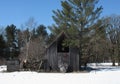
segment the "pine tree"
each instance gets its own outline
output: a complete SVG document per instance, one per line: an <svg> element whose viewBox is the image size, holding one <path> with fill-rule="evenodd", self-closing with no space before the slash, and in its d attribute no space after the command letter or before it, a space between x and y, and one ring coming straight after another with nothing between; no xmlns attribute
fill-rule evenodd
<svg viewBox="0 0 120 84"><path fill-rule="evenodd" d="M46 29L47 28L43 25L39 25L36 30L37 37L38 36L42 36L43 38L47 36L48 35Z"/></svg>
<svg viewBox="0 0 120 84"><path fill-rule="evenodd" d="M66 32L71 38L66 41L69 41L65 43L68 43L64 45L75 46L77 46L79 48L79 52L80 58L79 56L80 60L79 58L80 61L84 54L86 46L88 46L89 41L88 39L90 35L90 33L94 28L99 27L98 22L99 17L101 12L102 12L102 7L96 7L96 3L97 4L99 0L64 0L66 1L61 1L62 9L62 10L57 9L59 10L53 11L53 14L54 12L53 18L55 22L55 24L54 24L50 27L49 28L54 35L56 35L62 31ZM81 66L81 63L80 64Z"/></svg>
<svg viewBox="0 0 120 84"><path fill-rule="evenodd" d="M1 57L5 58L5 54L3 53L5 53L6 43L2 35L0 35L0 57Z"/></svg>
<svg viewBox="0 0 120 84"><path fill-rule="evenodd" d="M17 41L17 37L16 39L17 35L16 30L16 26L12 24L10 26L8 25L5 30L6 30L6 34L7 42L7 46L10 52L10 57L8 58L13 58L14 57L19 55L17 54L16 53L16 47L18 46Z"/></svg>
<svg viewBox="0 0 120 84"><path fill-rule="evenodd" d="M6 28L6 35L8 46L12 46L13 42L15 42L15 38L16 30L16 26L12 24L12 25L9 26L9 24Z"/></svg>

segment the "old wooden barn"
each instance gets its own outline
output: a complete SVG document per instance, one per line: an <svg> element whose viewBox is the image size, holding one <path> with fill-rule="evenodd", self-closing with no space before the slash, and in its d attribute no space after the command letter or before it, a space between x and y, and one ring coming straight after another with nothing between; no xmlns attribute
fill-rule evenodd
<svg viewBox="0 0 120 84"><path fill-rule="evenodd" d="M79 56L78 49L76 48L70 47L68 46L66 47L62 45L64 40L70 37L65 33L63 32L61 33L57 36L57 37L48 47L46 53L47 51L46 56L46 58L48 61L49 68L54 71L60 71L64 72L69 71L79 71Z"/></svg>

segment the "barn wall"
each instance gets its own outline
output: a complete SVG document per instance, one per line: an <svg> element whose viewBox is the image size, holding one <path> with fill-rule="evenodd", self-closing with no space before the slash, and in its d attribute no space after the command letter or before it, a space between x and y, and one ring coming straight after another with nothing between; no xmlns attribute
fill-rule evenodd
<svg viewBox="0 0 120 84"><path fill-rule="evenodd" d="M70 66L73 71L79 71L79 56L78 49L76 48L70 48Z"/></svg>
<svg viewBox="0 0 120 84"><path fill-rule="evenodd" d="M8 60L6 64L7 64L7 71L19 71L20 68L20 64L19 60Z"/></svg>
<svg viewBox="0 0 120 84"><path fill-rule="evenodd" d="M69 67L70 71L79 71L79 52L77 48L70 48L70 49L69 53L61 53L59 52L58 54L57 49L57 44L55 41L49 48L48 50L47 48L47 58L49 65L52 69L54 71L59 71L59 63L67 63ZM68 57L66 57L67 54Z"/></svg>
<svg viewBox="0 0 120 84"><path fill-rule="evenodd" d="M60 70L60 66L61 67L63 66L67 69L70 64L70 57L69 53L57 53L58 61L58 66Z"/></svg>
<svg viewBox="0 0 120 84"><path fill-rule="evenodd" d="M52 69L52 70L56 71L57 67L57 62L58 64L57 59L57 51L56 42L54 42L47 50L47 58L49 65Z"/></svg>

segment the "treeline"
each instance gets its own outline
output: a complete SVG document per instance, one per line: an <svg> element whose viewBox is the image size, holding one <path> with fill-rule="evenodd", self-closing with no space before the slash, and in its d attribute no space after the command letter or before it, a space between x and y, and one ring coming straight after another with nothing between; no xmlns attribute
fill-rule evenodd
<svg viewBox="0 0 120 84"><path fill-rule="evenodd" d="M79 50L80 66L84 65L85 66L90 62L112 62L114 66L117 61L120 66L120 15L112 15L108 17L100 18L99 17L102 11L102 6L98 7L95 6L98 2L98 0L67 0L61 2L62 10L59 10L53 11L54 15L53 14L53 19L56 23L48 27L41 25L36 26L36 21L32 18L30 18L25 24L20 27L22 28L18 28L13 24L9 25L5 28L1 28L0 39L0 57L3 58L8 59L12 59L19 58L20 60L21 61L26 60L32 63L33 62L38 62L44 59L45 57L45 52L48 45L54 40L57 35L63 31L69 35L70 39L66 39L63 43L64 47L65 46L77 47ZM51 32L48 34L47 30L48 28Z"/></svg>
<svg viewBox="0 0 120 84"><path fill-rule="evenodd" d="M33 22L31 27L25 26L21 28L17 28L14 24L9 25L4 28L1 28L0 41L0 56L1 58L5 58L7 60L9 59L20 58L21 60L25 59L31 61L39 61L43 59L44 59L45 53L45 51L47 47L55 38L59 33L63 31L62 29L58 34L56 33L54 33L48 34L47 29L48 28L43 25L40 25L32 27L35 23L34 24ZM85 33L84 40L82 40L84 44L83 47L83 55L81 59L81 60L85 62L82 63L95 62L113 62L113 65L115 65L115 62L120 62L120 16L118 15L112 15L109 17L107 17L101 20L100 23L102 26L91 29L90 32L87 32L86 31L89 31L86 29L85 32ZM73 44L66 44L66 42L62 43L64 44L72 46L73 46L74 42ZM78 46L76 41L75 45L77 45ZM70 36L72 36L71 33ZM76 36L74 37L73 35L74 39ZM69 40L68 38L67 41ZM81 42L81 39L80 40Z"/></svg>
<svg viewBox="0 0 120 84"><path fill-rule="evenodd" d="M18 28L13 24L6 26L8 27L2 28L1 27L0 42L0 56L1 58L10 59L15 59L19 57L23 56L24 59L32 59L34 56L34 59L42 58L42 57L44 53L45 47L47 43L49 37L45 26L43 25L41 25L35 26L35 22L34 18L30 18L27 23L23 26L21 27L23 28ZM41 57L38 57L39 56Z"/></svg>

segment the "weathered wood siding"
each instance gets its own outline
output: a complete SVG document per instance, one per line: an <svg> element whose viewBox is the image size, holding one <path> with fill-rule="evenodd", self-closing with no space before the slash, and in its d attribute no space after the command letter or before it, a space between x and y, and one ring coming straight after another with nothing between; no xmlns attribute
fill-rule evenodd
<svg viewBox="0 0 120 84"><path fill-rule="evenodd" d="M69 71L79 71L79 54L78 49L74 48L70 48L70 49L69 53L57 53L56 43L54 43L47 51L47 57L50 68L51 67L53 71L59 71L59 65L62 64L67 64L68 66L68 68L69 66L71 70Z"/></svg>
<svg viewBox="0 0 120 84"><path fill-rule="evenodd" d="M70 48L70 67L72 70L73 71L79 71L79 52L77 48Z"/></svg>
<svg viewBox="0 0 120 84"><path fill-rule="evenodd" d="M59 69L64 67L67 71L69 64L70 66L70 57L69 53L57 53L58 61L58 66L59 70L61 70Z"/></svg>
<svg viewBox="0 0 120 84"><path fill-rule="evenodd" d="M47 48L47 59L49 64L48 64L52 69L52 70L56 71L57 69L57 63L58 65L57 58L57 51L56 42L52 44L49 48L48 50Z"/></svg>
<svg viewBox="0 0 120 84"><path fill-rule="evenodd" d="M20 67L20 62L17 60L11 60L7 61L6 65L7 63L7 71L11 71L9 72L14 71L19 71Z"/></svg>
<svg viewBox="0 0 120 84"><path fill-rule="evenodd" d="M67 63L65 64L70 65L70 54L68 53L57 53L58 61L58 63L64 63L62 64Z"/></svg>

